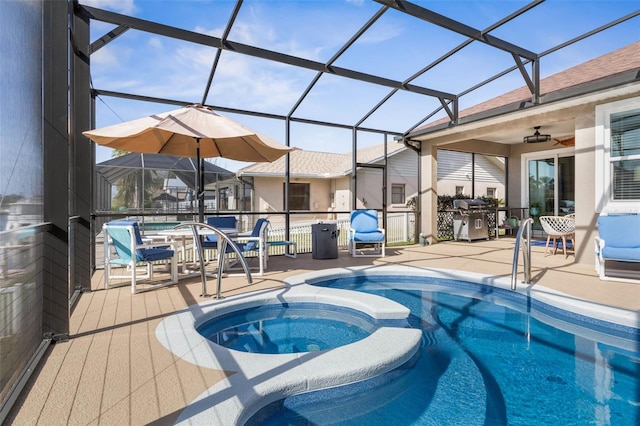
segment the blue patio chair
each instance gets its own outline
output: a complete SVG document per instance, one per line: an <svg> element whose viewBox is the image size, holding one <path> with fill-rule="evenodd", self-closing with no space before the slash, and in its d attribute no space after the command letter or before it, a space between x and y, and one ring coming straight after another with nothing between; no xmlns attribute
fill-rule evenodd
<svg viewBox="0 0 640 426"><path fill-rule="evenodd" d="M261 218L256 221L256 223L250 235L234 237L234 242L242 254L250 252L257 252L258 264L258 275L262 275L266 268L268 259L266 242L267 240L267 234L269 223L268 219ZM217 249L217 240L213 241L208 241L204 240L202 244L203 249ZM225 253L229 253L234 252L232 248L228 246ZM233 270L238 268L229 267L228 270ZM255 269L256 267L251 268Z"/></svg>
<svg viewBox="0 0 640 426"><path fill-rule="evenodd" d="M237 229L237 220L235 216L217 216L213 217L207 217L207 224L214 227L222 229ZM217 249L217 235L206 235L203 241L202 247L209 249Z"/></svg>
<svg viewBox="0 0 640 426"><path fill-rule="evenodd" d="M351 212L350 218L349 241L349 248L353 257L385 257L385 231L378 226L378 212L375 210L356 210ZM358 251L358 246L363 247L373 246L377 251L373 252Z"/></svg>
<svg viewBox="0 0 640 426"><path fill-rule="evenodd" d="M105 289L109 287L110 281L116 278L126 278L131 280L131 292L135 293L177 283L178 279L177 266L177 255L172 246L166 243L154 244L145 244L142 239L139 228L138 223L134 221L114 221L106 223L103 227L105 248L104 253ZM169 281L163 281L151 284L141 289L136 288L138 280L153 279L153 264L160 261L169 261L171 277ZM126 268L127 274L113 274L113 267ZM138 268L142 264L146 266L145 272L139 275Z"/></svg>

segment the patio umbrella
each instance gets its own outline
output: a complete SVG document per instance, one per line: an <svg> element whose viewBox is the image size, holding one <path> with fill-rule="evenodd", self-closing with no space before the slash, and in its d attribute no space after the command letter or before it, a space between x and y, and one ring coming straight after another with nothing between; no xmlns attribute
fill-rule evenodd
<svg viewBox="0 0 640 426"><path fill-rule="evenodd" d="M158 153L184 157L196 158L199 165L198 188L199 212L199 221L204 222L204 207L203 158L219 157L248 162L272 162L293 149L254 131L233 120L218 114L207 107L195 103L175 110L85 132L83 134L100 145L131 152L148 153Z"/></svg>

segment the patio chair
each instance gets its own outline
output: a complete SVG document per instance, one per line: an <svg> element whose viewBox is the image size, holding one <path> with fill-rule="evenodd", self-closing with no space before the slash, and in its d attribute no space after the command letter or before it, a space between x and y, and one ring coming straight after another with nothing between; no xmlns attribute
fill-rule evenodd
<svg viewBox="0 0 640 426"><path fill-rule="evenodd" d="M351 212L350 218L349 241L349 249L353 257L385 257L385 231L378 226L378 212L375 210L356 210ZM374 253L362 251L358 252L358 246L362 247L373 246L378 249Z"/></svg>
<svg viewBox="0 0 640 426"><path fill-rule="evenodd" d="M539 219L543 229L547 236L547 240L545 248L545 257L547 253L550 240L553 240L554 251L553 254L555 255L557 251L557 245L556 240L561 237L562 241L563 251L566 259L567 255L566 244L567 246L567 237L571 238L574 252L575 254L575 217L567 215L568 216L540 216Z"/></svg>
<svg viewBox="0 0 640 426"><path fill-rule="evenodd" d="M212 217L207 217L207 224L214 227L222 229L237 229L237 218L234 216L216 216ZM203 238L202 244L202 249L217 249L217 243L218 239L217 235L208 235Z"/></svg>
<svg viewBox="0 0 640 426"><path fill-rule="evenodd" d="M602 214L597 218L598 234L595 238L596 270L601 280L611 280L635 283L640 283L640 214Z"/></svg>
<svg viewBox="0 0 640 426"><path fill-rule="evenodd" d="M258 252L258 275L262 275L267 265L267 248L266 244L269 221L264 218L259 218L255 224L251 234L244 236L244 235L234 238L235 243L243 255L249 252ZM214 239L207 241L208 240L203 241L202 246L203 249L217 249L217 239L213 235ZM234 250L229 246L227 246L226 253L230 253ZM229 267L228 270L233 270L238 268Z"/></svg>
<svg viewBox="0 0 640 426"><path fill-rule="evenodd" d="M132 293L174 284L178 283L177 260L176 250L166 243L144 243L140 233L138 223L134 221L113 221L107 223L103 226L105 247L104 256L105 289L109 288L110 281L116 278L120 279L125 278L130 279ZM153 280L153 265L160 261L170 261L170 279L153 283L141 289L137 288L138 280ZM113 267L126 268L127 274L114 274ZM137 270L141 264L145 265L145 272L141 274ZM120 283L120 285L129 283Z"/></svg>

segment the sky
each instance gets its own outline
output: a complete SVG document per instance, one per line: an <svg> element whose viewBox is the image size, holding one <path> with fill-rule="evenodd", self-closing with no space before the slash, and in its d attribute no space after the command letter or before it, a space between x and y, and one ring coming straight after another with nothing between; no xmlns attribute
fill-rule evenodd
<svg viewBox="0 0 640 426"><path fill-rule="evenodd" d="M390 93L390 89L331 75L323 75L298 108L294 106L317 72L223 51L206 103L210 105L331 122L352 126L360 122L370 110ZM228 40L325 63L383 6L370 0L261 0L245 0L229 35ZM91 55L91 80L94 88L196 103L201 103L217 49L130 30ZM390 9L332 65L403 82L466 40L463 36ZM637 10L640 6L639 0L547 0L523 15L492 31L490 35L539 54ZM79 0L83 4L221 38L236 2L224 0ZM457 95L515 64L511 54L474 42L412 81L415 85ZM640 40L640 16L541 58L541 78L548 76ZM439 99L399 91L362 123L363 127L388 131L387 141L419 124L440 105ZM527 0L455 1L413 1L421 6L479 30L483 30L527 5ZM323 126L291 123L290 145L309 150L344 153L352 150L352 130ZM102 96L96 100L96 127L101 127L177 108L171 105L154 104ZM525 85L517 70L460 98L460 110ZM221 112L249 127L284 143L286 138L285 123L279 120ZM358 148L384 142L386 135L372 132L357 132ZM115 28L111 24L91 21L91 41ZM248 164L217 158L215 164L233 171ZM111 158L111 150L97 147L97 162ZM443 112L433 116L430 121L443 117Z"/></svg>

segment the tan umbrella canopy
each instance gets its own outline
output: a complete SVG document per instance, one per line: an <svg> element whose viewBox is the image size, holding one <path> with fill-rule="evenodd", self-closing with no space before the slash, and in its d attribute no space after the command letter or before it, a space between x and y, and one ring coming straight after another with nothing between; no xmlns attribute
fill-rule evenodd
<svg viewBox="0 0 640 426"><path fill-rule="evenodd" d="M293 149L254 131L233 120L218 114L207 107L195 104L183 107L179 109L85 132L83 134L98 144L115 149L141 153L158 153L184 157L197 158L200 169L198 197L199 201L199 219L202 223L204 217L204 186L202 180L202 158L219 157L248 162L271 162L281 157Z"/></svg>

